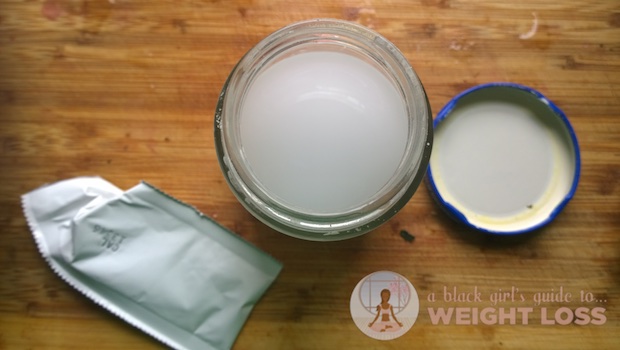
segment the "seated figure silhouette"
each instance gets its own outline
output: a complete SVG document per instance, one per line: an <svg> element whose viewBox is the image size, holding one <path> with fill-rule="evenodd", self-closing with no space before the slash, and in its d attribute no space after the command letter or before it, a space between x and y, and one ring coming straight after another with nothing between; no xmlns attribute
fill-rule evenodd
<svg viewBox="0 0 620 350"><path fill-rule="evenodd" d="M388 302L391 296L391 292L387 289L383 289L380 293L381 293L381 303L377 305L376 309L377 313L374 319L368 326L375 331L380 332L394 332L399 330L403 326L401 322L399 322L395 316L392 305Z"/></svg>

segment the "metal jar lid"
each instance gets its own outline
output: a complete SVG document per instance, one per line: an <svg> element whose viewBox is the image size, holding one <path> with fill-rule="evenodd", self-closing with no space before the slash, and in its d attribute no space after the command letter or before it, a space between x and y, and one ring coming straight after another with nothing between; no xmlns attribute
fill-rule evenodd
<svg viewBox="0 0 620 350"><path fill-rule="evenodd" d="M575 193L580 173L580 154L576 135L565 114L542 94L532 88L512 83L490 83L471 88L457 95L438 114L434 122L435 144L429 167L427 181L433 195L441 207L455 220L483 232L506 235L523 233L537 229L549 223L558 215Z"/></svg>

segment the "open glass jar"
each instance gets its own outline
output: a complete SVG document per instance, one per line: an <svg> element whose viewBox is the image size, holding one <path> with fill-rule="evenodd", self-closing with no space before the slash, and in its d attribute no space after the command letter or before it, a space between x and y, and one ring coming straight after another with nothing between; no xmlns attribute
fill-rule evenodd
<svg viewBox="0 0 620 350"><path fill-rule="evenodd" d="M302 239L322 241L342 240L363 234L379 226L399 211L409 200L422 180L428 165L432 144L432 115L422 84L404 56L394 45L377 33L358 24L332 19L316 19L292 24L273 33L254 46L236 65L227 80L220 95L215 114L215 142L221 168L230 187L242 205L259 220L278 231Z"/></svg>

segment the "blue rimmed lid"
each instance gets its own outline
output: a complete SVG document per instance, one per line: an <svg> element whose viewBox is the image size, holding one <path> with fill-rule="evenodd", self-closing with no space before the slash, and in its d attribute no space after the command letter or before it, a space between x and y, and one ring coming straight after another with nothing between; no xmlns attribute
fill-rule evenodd
<svg viewBox="0 0 620 350"><path fill-rule="evenodd" d="M531 88L513 83L490 83L477 86L460 93L439 112L434 122L434 148L428 172L427 181L433 195L438 203L454 219L481 231L496 234L518 234L534 230L547 224L555 218L573 196L577 187L580 171L580 154L576 135L565 114L554 104L539 92Z"/></svg>

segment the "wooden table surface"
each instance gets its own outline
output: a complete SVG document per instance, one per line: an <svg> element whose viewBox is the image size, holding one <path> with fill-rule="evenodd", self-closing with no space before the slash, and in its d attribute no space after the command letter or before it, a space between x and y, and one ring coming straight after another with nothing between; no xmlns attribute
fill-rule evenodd
<svg viewBox="0 0 620 350"><path fill-rule="evenodd" d="M165 347L91 302L57 278L38 253L20 208L20 195L46 183L82 175L100 175L125 190L144 180L191 204L284 263L283 272L252 313L234 345L238 349L405 349L607 349L620 348L620 4L614 0L558 0L484 1L446 0L223 1L211 0L161 1L105 0L0 0L0 349L156 349ZM478 84L497 81L519 82L539 90L566 112L580 141L583 174L575 197L552 225L519 239L499 239L471 232L452 222L437 208L425 187L420 187L406 207L385 225L362 237L337 243L306 242L279 234L254 219L233 197L216 162L212 125L216 100L226 77L238 59L260 39L290 22L317 17L330 17L354 21L373 28L395 43L409 60L423 82L435 114L454 94ZM378 270L396 271L411 281L420 296L420 315L411 330L400 338L387 342L371 339L357 329L350 316L349 299L354 286L365 276ZM501 301L496 307L533 307L528 324L461 325L432 323L428 308L489 307L492 293L517 288L526 301ZM604 308L604 324L545 325L540 311L545 308L552 319L556 309ZM479 288L481 302L447 302L442 288L466 292ZM559 291L572 294L571 300L549 301L536 305L532 299L544 292ZM405 229L416 238L410 244L398 234ZM434 292L437 302L427 301Z"/></svg>

